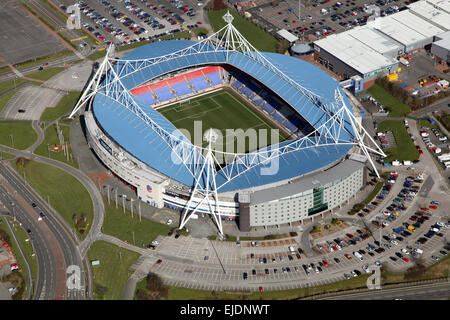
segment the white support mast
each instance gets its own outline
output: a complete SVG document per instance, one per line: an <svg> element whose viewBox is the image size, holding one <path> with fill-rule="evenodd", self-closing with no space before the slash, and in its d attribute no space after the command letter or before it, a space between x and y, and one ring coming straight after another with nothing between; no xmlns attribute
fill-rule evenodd
<svg viewBox="0 0 450 320"><path fill-rule="evenodd" d="M198 174L195 185L189 200L186 205L181 219L179 228L182 229L195 213L198 212L200 208L206 201L209 209L209 212L213 217L220 234L222 236L224 235L222 225L218 195L217 191L215 163L212 147L212 143L215 143L219 135L209 128L204 135L204 139L208 142L208 146L203 165ZM199 201L195 206L194 199L197 196L201 197ZM203 181L204 186L201 185Z"/></svg>

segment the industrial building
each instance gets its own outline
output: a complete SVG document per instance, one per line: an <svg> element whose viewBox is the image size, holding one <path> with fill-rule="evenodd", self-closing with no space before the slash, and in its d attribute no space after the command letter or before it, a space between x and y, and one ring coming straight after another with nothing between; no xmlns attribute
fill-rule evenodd
<svg viewBox="0 0 450 320"><path fill-rule="evenodd" d="M413 54L422 49L430 50L434 41L441 39L439 44L435 46L436 56L448 57L444 50L449 45L445 37L437 37L450 29L450 1L432 0L424 0L409 5L409 9L387 16L368 21L366 25L338 34L334 34L314 42L315 60L337 74L340 80L346 80L354 77L362 79L364 89L370 86L376 78L399 72L398 58L404 56ZM361 85L355 83L353 90Z"/></svg>
<svg viewBox="0 0 450 320"><path fill-rule="evenodd" d="M431 49L431 53L434 54L438 61L442 61L448 63L446 64L450 64L450 31L444 33L437 36L436 35L436 40L432 45Z"/></svg>
<svg viewBox="0 0 450 320"><path fill-rule="evenodd" d="M346 32L335 34L314 42L314 48L317 54L319 63L338 74L339 78L344 80L356 75L360 76L365 83L375 79L381 74L385 75L393 72L397 72L399 62L394 58L383 55L361 41L359 36L355 37L355 33L360 32L362 28L351 33ZM387 40L381 35L374 37L380 41L371 45L377 47L385 46L381 51L389 52L393 47L397 50L401 49L401 46L392 46L393 41ZM375 30L368 31L373 35L377 33Z"/></svg>

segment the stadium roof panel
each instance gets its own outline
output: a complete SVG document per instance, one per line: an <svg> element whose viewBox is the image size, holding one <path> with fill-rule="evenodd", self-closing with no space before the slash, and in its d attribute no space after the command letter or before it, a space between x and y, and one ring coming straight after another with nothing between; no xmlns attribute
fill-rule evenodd
<svg viewBox="0 0 450 320"><path fill-rule="evenodd" d="M442 28L446 30L450 30L450 14L440 9L425 1L419 1L414 3L409 4L408 7L410 11L434 23Z"/></svg>
<svg viewBox="0 0 450 320"><path fill-rule="evenodd" d="M396 63L397 62L393 59L382 55L355 38L347 32L332 35L314 42L318 46L336 57L348 65L362 74L365 74L388 66Z"/></svg>

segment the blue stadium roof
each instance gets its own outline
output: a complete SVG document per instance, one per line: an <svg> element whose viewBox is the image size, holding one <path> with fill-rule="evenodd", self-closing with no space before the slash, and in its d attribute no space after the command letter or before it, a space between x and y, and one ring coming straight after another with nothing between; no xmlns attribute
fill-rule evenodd
<svg viewBox="0 0 450 320"><path fill-rule="evenodd" d="M96 95L93 105L93 109L98 122L109 135L126 150L148 165L171 178L189 186L193 186L194 180L188 170L182 163L166 160L174 157L170 148L159 136L134 114L109 97L100 93ZM318 127L328 119L322 110L316 106L291 85L278 75L242 53L236 52L229 53L228 60L224 51L212 52L208 51L180 57L164 62L155 64L123 76L120 82L129 90L158 76L181 69L195 66L215 64L229 64L247 73L269 87L293 107L314 126ZM261 185L299 176L321 168L343 157L350 149L352 145L336 145L311 148L307 150L292 152L283 156L279 163L279 169L275 175L260 175L260 167L253 168L222 187L219 191L227 191ZM309 63L293 57L272 53L262 53L277 68L299 84L325 99L334 100L334 89L341 90L336 81L323 71ZM164 56L198 43L183 40L171 40L152 43L136 49L125 56L113 66L118 74L124 71L125 60L138 60ZM176 127L155 110L136 97L135 101L148 116L167 132L178 133ZM350 140L354 137L350 124L346 123L346 129L340 138ZM220 185L226 181L219 173L216 184ZM344 93L344 101L349 105Z"/></svg>

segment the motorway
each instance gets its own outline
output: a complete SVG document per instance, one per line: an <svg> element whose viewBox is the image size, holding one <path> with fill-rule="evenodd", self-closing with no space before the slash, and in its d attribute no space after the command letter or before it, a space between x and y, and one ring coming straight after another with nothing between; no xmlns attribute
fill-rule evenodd
<svg viewBox="0 0 450 320"><path fill-rule="evenodd" d="M84 298L84 277L81 277L80 289L66 290L66 268L71 265L76 265L83 269L83 265L81 255L71 237L65 229L49 211L43 206L38 201L24 185L2 164L0 164L0 173L2 181L1 191L1 199L10 211L13 216L20 222L26 230L30 229L32 233L30 236L38 261L38 271L35 294L35 298L48 300L59 299L79 300ZM42 220L38 222L39 212L44 212L45 216ZM35 209L31 205L33 202L39 205ZM15 202L14 208L11 204L10 200Z"/></svg>

